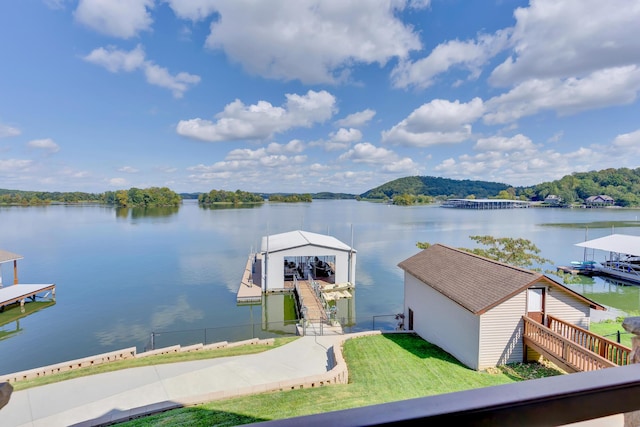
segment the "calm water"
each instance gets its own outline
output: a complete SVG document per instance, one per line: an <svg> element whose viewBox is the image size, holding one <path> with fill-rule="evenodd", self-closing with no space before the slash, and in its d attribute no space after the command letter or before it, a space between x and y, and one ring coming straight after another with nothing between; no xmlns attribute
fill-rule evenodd
<svg viewBox="0 0 640 427"><path fill-rule="evenodd" d="M265 335L261 323L275 312L292 312L291 302L280 296L268 300L269 311L259 306L237 306L235 296L249 253L258 247L261 236L299 229L332 235L346 243L352 243L358 252L355 303L342 311L352 310L353 330L370 329L374 316L400 312L403 304L402 273L396 264L417 252L416 241L441 243L457 247L473 247L470 235L490 234L499 237L522 237L532 240L553 263L542 267L550 269L583 258L583 250L573 245L585 239L585 227L548 226L544 224L589 224L595 221L628 221L632 227L614 229L620 233L640 235L640 227L634 226L640 215L638 210L533 209L478 211L448 209L435 206L400 207L346 200L342 201L315 201L309 204L267 204L254 208L232 209L203 209L191 200L179 208L141 212L96 206L0 207L0 248L23 255L18 264L20 283L56 283L58 301L52 306L0 327L8 336L0 342L0 373L7 373L133 346L142 351L149 345L151 331L196 331L192 342L203 342L202 331L206 327L207 341L243 339ZM637 312L640 307L639 287L614 285L599 279L585 279L584 284L569 285L594 300L618 310ZM612 227L590 228L588 239L611 234ZM12 280L12 267L6 263L2 268L5 284ZM274 327L274 334L288 328Z"/></svg>

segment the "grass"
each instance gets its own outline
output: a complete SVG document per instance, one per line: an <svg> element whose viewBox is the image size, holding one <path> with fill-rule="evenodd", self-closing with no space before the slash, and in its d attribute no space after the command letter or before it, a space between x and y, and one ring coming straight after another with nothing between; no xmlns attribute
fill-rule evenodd
<svg viewBox="0 0 640 427"><path fill-rule="evenodd" d="M620 318L615 320L606 320L599 322L592 322L590 325L590 331L594 333L614 341L617 341L617 332L620 332L621 344L628 347L632 347L631 339L633 335L625 331L622 325L623 318Z"/></svg>
<svg viewBox="0 0 640 427"><path fill-rule="evenodd" d="M249 354L253 354L263 352L288 343L299 337L281 337L275 339L273 345L259 344L190 352L166 354L133 359L127 359L68 371L52 375L17 382L13 384L14 390L16 391L81 377L130 368L170 363L234 356Z"/></svg>
<svg viewBox="0 0 640 427"><path fill-rule="evenodd" d="M345 359L349 367L349 384L262 394L212 402L198 406L182 408L119 424L121 427L238 425L268 420L286 418L390 402L419 397L503 384L561 374L559 370L536 363L509 365L486 372L480 372L468 369L446 352L412 334L389 334L350 339L345 342L344 349Z"/></svg>

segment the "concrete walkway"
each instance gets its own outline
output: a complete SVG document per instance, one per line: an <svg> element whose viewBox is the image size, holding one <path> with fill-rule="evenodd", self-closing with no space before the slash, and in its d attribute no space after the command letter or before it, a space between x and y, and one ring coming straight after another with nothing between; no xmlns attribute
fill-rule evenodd
<svg viewBox="0 0 640 427"><path fill-rule="evenodd" d="M140 415L245 393L249 390L267 389L267 385L325 373L333 367L332 346L341 342L348 336L306 336L280 347L256 354L142 367L89 376L15 392L6 406L0 410L0 427L26 426L32 427L81 426L95 426L124 420Z"/></svg>

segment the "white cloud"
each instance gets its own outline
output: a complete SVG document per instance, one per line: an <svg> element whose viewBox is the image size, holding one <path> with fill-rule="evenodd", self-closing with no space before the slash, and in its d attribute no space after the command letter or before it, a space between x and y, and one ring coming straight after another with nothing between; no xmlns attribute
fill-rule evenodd
<svg viewBox="0 0 640 427"><path fill-rule="evenodd" d="M0 138L10 137L17 136L21 134L21 132L19 129L0 123Z"/></svg>
<svg viewBox="0 0 640 427"><path fill-rule="evenodd" d="M224 111L216 115L217 121L215 122L198 118L180 121L176 129L177 133L184 136L210 142L246 139L265 139L276 133L280 133L295 127L308 127L316 123L323 122L331 118L335 111L335 97L326 91L317 92L310 90L304 95L286 94L287 101L283 107L276 107L266 101L260 101L256 104L247 106L238 99L224 107Z"/></svg>
<svg viewBox="0 0 640 427"><path fill-rule="evenodd" d="M507 152L529 150L536 148L529 137L519 134L512 137L494 136L486 138L479 138L474 147L477 151L490 151Z"/></svg>
<svg viewBox="0 0 640 427"><path fill-rule="evenodd" d="M526 116L533 115L545 110L555 111L562 116L592 109L615 105L628 104L634 102L640 89L640 67L634 65L617 68L612 68L596 71L583 78L554 79L538 80L532 79L520 84L509 92L488 100L485 104L487 112L483 119L486 124L498 124L509 123Z"/></svg>
<svg viewBox="0 0 640 427"><path fill-rule="evenodd" d="M332 142L341 143L350 143L358 141L362 139L362 133L357 129L352 128L348 129L341 128L336 132L330 134L330 138Z"/></svg>
<svg viewBox="0 0 640 427"><path fill-rule="evenodd" d="M83 58L86 61L104 67L110 72L117 73L121 71L132 72L138 69L142 69L148 83L171 90L175 98L181 98L186 91L201 81L200 77L186 72L180 72L175 75L170 74L166 68L158 66L154 62L145 59L145 53L141 45L138 45L130 51L119 50L113 46L109 46L106 48L101 47L94 50Z"/></svg>
<svg viewBox="0 0 640 427"><path fill-rule="evenodd" d="M120 168L118 168L119 173L120 172L129 173L135 173L139 172L139 170L133 167L129 166L124 166Z"/></svg>
<svg viewBox="0 0 640 427"><path fill-rule="evenodd" d="M179 18L194 21L199 21L205 19L216 11L216 6L217 0L165 0L174 12Z"/></svg>
<svg viewBox="0 0 640 427"><path fill-rule="evenodd" d="M422 147L446 143L458 143L469 139L471 135L471 123L478 119L484 111L484 106L481 98L474 98L468 103L461 103L457 100L453 102L441 99L437 99L423 105L414 111L405 119L387 131L382 131L382 142L391 143L411 146Z"/></svg>
<svg viewBox="0 0 640 427"><path fill-rule="evenodd" d="M77 21L88 27L105 35L126 39L137 36L140 31L150 30L152 22L150 11L154 6L154 0L80 0L77 8L74 13L74 16Z"/></svg>
<svg viewBox="0 0 640 427"><path fill-rule="evenodd" d="M304 143L300 140L295 139L286 144L279 144L274 142L269 144L266 149L266 152L272 154L301 153L304 149Z"/></svg>
<svg viewBox="0 0 640 427"><path fill-rule="evenodd" d="M191 85L194 85L200 82L200 77L185 72L181 72L175 75L170 74L167 69L148 62L146 62L144 69L145 75L148 83L169 89L170 89L176 98L181 98L185 91L189 89Z"/></svg>
<svg viewBox="0 0 640 427"><path fill-rule="evenodd" d="M392 70L391 79L395 87L403 88L414 86L423 89L433 85L435 76L448 70L453 67L461 68L469 72L469 79L477 79L487 61L504 49L507 44L509 32L508 30L500 30L494 35L479 35L477 40L465 41L454 40L438 45L427 57L414 61L402 61Z"/></svg>
<svg viewBox="0 0 640 427"><path fill-rule="evenodd" d="M44 139L40 139L32 140L27 143L28 147L38 149L52 153L59 152L60 148L52 139L48 138Z"/></svg>
<svg viewBox="0 0 640 427"><path fill-rule="evenodd" d="M604 2L597 0L535 0L530 2L530 6L516 9L514 15L517 21L511 39L513 54L493 71L490 81L496 85L505 86L532 79L563 78L573 76L583 76L604 68L622 67L640 63L640 3L626 0L612 0Z"/></svg>
<svg viewBox="0 0 640 427"><path fill-rule="evenodd" d="M381 147L377 147L370 143L366 142L357 144L350 150L342 154L339 158L339 160L350 160L357 163L371 163L376 164L383 163L387 161L397 159L397 155L392 151Z"/></svg>
<svg viewBox="0 0 640 427"><path fill-rule="evenodd" d="M346 117L335 122L336 126L351 128L356 128L361 127L365 125L372 120L376 113L374 110L368 109L363 110L363 111L351 114Z"/></svg>
<svg viewBox="0 0 640 427"><path fill-rule="evenodd" d="M619 135L613 140L612 145L614 150L623 149L634 149L634 151L640 151L640 130L636 130L636 131L629 133ZM625 157L629 153L625 152Z"/></svg>
<svg viewBox="0 0 640 427"><path fill-rule="evenodd" d="M338 160L342 161L349 160L355 163L360 163L374 165L382 165L381 171L391 173L410 172L416 170L416 165L411 158L401 158L394 152L385 148L377 147L370 143L366 142L357 144L351 149L340 156Z"/></svg>
<svg viewBox="0 0 640 427"><path fill-rule="evenodd" d="M335 132L331 132L329 135L329 140L320 140L312 142L310 145L315 146L321 146L326 151L333 151L346 150L354 142L360 141L362 138L362 132L357 129L352 128L348 129L342 128Z"/></svg>
<svg viewBox="0 0 640 427"><path fill-rule="evenodd" d="M359 0L324 1L314 0L272 0L267 3L258 3L247 0L222 0L215 3L220 17L211 24L211 32L206 41L206 47L222 50L234 62L240 63L248 72L265 77L286 80L297 79L304 83L336 83L347 79L353 66L359 64L386 64L390 59L406 57L410 51L420 49L421 45L417 34L397 17L396 13L407 6L406 1L394 0L368 0L365 8ZM414 3L408 7L424 7L425 2Z"/></svg>
<svg viewBox="0 0 640 427"><path fill-rule="evenodd" d="M5 159L7 160L0 159L0 172L6 172L10 173L23 172L29 169L33 164L33 160L15 159Z"/></svg>
<svg viewBox="0 0 640 427"><path fill-rule="evenodd" d="M145 53L141 45L138 45L130 51L119 50L113 46L102 47L95 49L89 54L83 58L86 61L103 67L112 73L116 73L122 71L130 72L142 67L145 63Z"/></svg>
<svg viewBox="0 0 640 427"><path fill-rule="evenodd" d="M629 133L618 135L610 144L594 145L572 149L564 152L553 149L541 149L542 145L534 144L527 136L519 134L509 138L496 136L478 140L475 148L478 153L474 155L464 154L456 158L448 158L441 161L433 170L440 175L455 179L473 179L500 182L512 185L525 186L556 180L576 172L624 167L637 168L635 160L640 153L640 129ZM621 150L626 154L620 157Z"/></svg>
<svg viewBox="0 0 640 427"><path fill-rule="evenodd" d="M108 180L108 184L113 187L117 187L121 188L127 186L127 180L123 178L112 178Z"/></svg>
<svg viewBox="0 0 640 427"><path fill-rule="evenodd" d="M154 169L160 172L170 174L177 172L179 170L175 167L167 166L157 166L159 167L155 167Z"/></svg>

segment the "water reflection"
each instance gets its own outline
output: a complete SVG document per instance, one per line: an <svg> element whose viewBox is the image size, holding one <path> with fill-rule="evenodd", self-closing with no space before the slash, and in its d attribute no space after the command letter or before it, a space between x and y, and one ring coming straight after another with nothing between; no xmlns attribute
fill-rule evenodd
<svg viewBox="0 0 640 427"><path fill-rule="evenodd" d="M129 219L158 218L167 218L177 214L180 208L179 206L166 206L164 207L137 207L131 208L123 207L115 208L116 219Z"/></svg>
<svg viewBox="0 0 640 427"><path fill-rule="evenodd" d="M0 313L0 341L11 337L23 331L23 329L20 325L20 320L49 306L55 305L56 301L40 301L38 302L26 302L22 310L19 304L14 304L9 308Z"/></svg>
<svg viewBox="0 0 640 427"><path fill-rule="evenodd" d="M152 316L149 323L131 323L120 319L113 325L109 329L97 332L96 336L100 344L104 346L111 346L118 343L146 342L151 332L159 331L174 328L176 323L181 322L192 323L203 318L204 314L202 310L194 309L187 301L186 296L181 296L176 300L176 304L160 306Z"/></svg>
<svg viewBox="0 0 640 427"><path fill-rule="evenodd" d="M218 210L241 209L252 209L261 207L264 203L243 203L241 204L219 204L203 205L199 205L201 209L208 210Z"/></svg>
<svg viewBox="0 0 640 427"><path fill-rule="evenodd" d="M640 287L636 285L604 277L590 277L580 276L585 278L581 283L573 283L565 285L572 289L593 300L607 307L609 310L618 315L639 315L638 307L640 307Z"/></svg>

